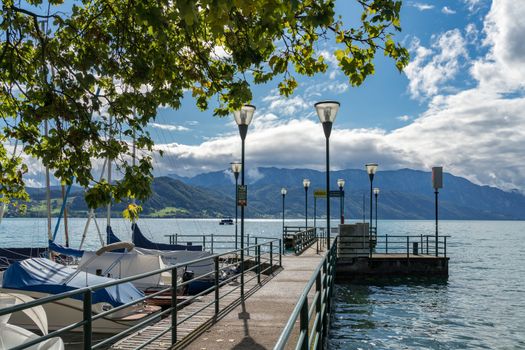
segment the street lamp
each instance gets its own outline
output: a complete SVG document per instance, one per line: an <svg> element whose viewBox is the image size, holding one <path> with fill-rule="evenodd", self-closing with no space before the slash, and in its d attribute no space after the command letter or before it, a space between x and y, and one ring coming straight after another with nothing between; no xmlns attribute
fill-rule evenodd
<svg viewBox="0 0 525 350"><path fill-rule="evenodd" d="M253 117L256 107L252 105L244 105L240 110L234 111L234 118L238 126L241 139L241 186L246 197L242 199L247 199L247 195L245 184L245 140L249 125ZM246 204L245 200L241 205L241 230L240 235L241 257L241 299L244 299L244 208Z"/></svg>
<svg viewBox="0 0 525 350"><path fill-rule="evenodd" d="M370 220L369 231L370 241L372 237L372 208L373 202L372 204L373 198L372 200L373 184L373 179L378 167L378 163L369 163L365 165L367 173L368 173L370 181L370 216L369 220ZM372 250L372 246L370 243L370 251Z"/></svg>
<svg viewBox="0 0 525 350"><path fill-rule="evenodd" d="M435 196L435 255L438 256L438 202L438 198L439 188L443 188L443 167L432 167L432 180Z"/></svg>
<svg viewBox="0 0 525 350"><path fill-rule="evenodd" d="M285 197L287 193L287 189L283 187L282 189L281 187L282 203L282 230L284 236L285 220Z"/></svg>
<svg viewBox="0 0 525 350"><path fill-rule="evenodd" d="M343 189L345 184L345 180L343 179L338 179L337 182L338 188L339 186L340 196L340 224L344 224L344 193Z"/></svg>
<svg viewBox="0 0 525 350"><path fill-rule="evenodd" d="M329 139L334 121L335 121L340 105L340 103L335 101L322 101L324 102L319 102L314 105L320 121L322 123L325 136L326 140L326 192L327 198L326 202L327 225L327 246L330 250L330 199L329 195L330 189L330 173L329 150Z"/></svg>
<svg viewBox="0 0 525 350"><path fill-rule="evenodd" d="M303 184L305 191L305 231L308 227L307 222L307 195L308 189L311 183L309 179L303 179Z"/></svg>
<svg viewBox="0 0 525 350"><path fill-rule="evenodd" d="M379 188L374 188L373 191L375 198L375 232L377 236L377 231L378 223L377 225L378 213L378 197L380 190Z"/></svg>
<svg viewBox="0 0 525 350"><path fill-rule="evenodd" d="M232 162L230 163L231 167L231 171L233 172L235 179L235 248L237 251L238 247L238 207L237 203L238 199L237 195L238 181L239 174L242 168L242 164L240 162L236 161L237 162Z"/></svg>

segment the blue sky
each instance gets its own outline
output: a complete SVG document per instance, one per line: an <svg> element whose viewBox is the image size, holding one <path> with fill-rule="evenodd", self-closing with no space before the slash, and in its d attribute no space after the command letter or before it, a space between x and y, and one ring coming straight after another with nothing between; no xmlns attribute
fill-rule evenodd
<svg viewBox="0 0 525 350"><path fill-rule="evenodd" d="M308 167L322 170L324 166L324 137L312 105L319 100L335 99L341 102L341 109L336 120L331 140L332 164L334 169L363 168L363 163L377 161L382 169L410 168L428 170L434 165L443 165L447 171L479 183L507 189L525 190L525 168L520 162L525 141L525 100L523 95L525 78L525 43L519 33L525 32L525 2L505 0L459 0L455 1L405 1L402 10L402 32L397 37L410 49L411 61L403 74L397 71L390 60L378 55L376 62L376 73L360 87L352 88L333 63L327 73L310 78L299 77L299 89L289 98L279 97L275 90L277 82L254 87L254 104L257 110L247 138L247 170L255 173L258 166L294 168ZM179 111L160 109L157 121L150 130L166 154L165 159L157 159L157 174L175 173L188 176L208 171L226 169L230 161L239 158L240 148L237 130L231 118L220 119L213 117L211 112L201 112L196 109L191 98L187 98ZM350 1L336 2L337 12L350 26L355 15ZM329 43L321 43L318 48L327 61L334 61L330 53L336 48Z"/></svg>
<svg viewBox="0 0 525 350"><path fill-rule="evenodd" d="M508 190L517 189L525 193L525 169L523 153L525 146L525 39L525 1L507 0L404 1L401 20L403 31L396 37L410 49L411 62L403 73L398 72L391 61L378 54L376 61L376 74L359 87L353 88L338 70L332 54L336 47L331 43L319 43L318 50L330 64L327 73L309 78L298 76L299 87L291 98L280 97L276 91L277 81L255 86L253 104L258 108L248 134L246 147L246 169L249 177L257 175L257 167L310 168L324 170L324 136L313 107L314 102L331 99L341 101L341 106L331 138L332 169L363 168L366 162L379 162L380 170L406 168L428 170L435 165L443 165L445 170L479 184L486 184ZM191 96L187 96L179 110L160 108L156 120L150 124L149 129L159 148L166 152L164 157L155 156L155 175L174 174L191 176L204 172L228 169L230 162L240 158L240 138L232 118L215 118L210 111L202 112L197 109ZM352 1L337 0L336 11L350 27L358 17ZM28 184L38 184L36 169L32 174L34 181Z"/></svg>

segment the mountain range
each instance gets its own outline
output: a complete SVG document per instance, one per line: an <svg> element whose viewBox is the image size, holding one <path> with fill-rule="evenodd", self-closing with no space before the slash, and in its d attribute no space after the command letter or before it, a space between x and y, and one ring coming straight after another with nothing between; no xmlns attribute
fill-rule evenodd
<svg viewBox="0 0 525 350"><path fill-rule="evenodd" d="M153 194L148 200L141 204L143 208L142 217L216 217L233 216L235 212L234 199L235 179L229 171L218 171L201 174L193 177L182 177L173 175L155 178L152 186ZM269 167L256 169L246 173L246 181L248 189L248 204L245 210L246 217L257 218L279 218L282 214L282 197L280 191L283 186L288 190L285 199L285 214L287 218L305 218L305 191L302 184L304 178L310 179L311 183L308 193L308 216L312 218L314 209L314 190L325 190L325 172L308 169L282 169ZM477 185L463 178L444 173L444 188L439 191L439 217L446 219L525 220L525 196L517 191L507 192L493 187ZM378 198L378 219L434 219L434 190L431 185L431 173L408 169L389 171L380 171L375 175L373 186L381 189ZM338 178L345 179L344 196L345 218L361 219L363 215L363 202L365 218L369 216L370 181L364 170L349 169L331 172L332 190L338 190L336 183ZM32 200L25 215L34 216L45 216L45 193L44 189L28 188ZM73 187L68 204L69 215L85 217L88 209L83 199L83 191ZM58 214L60 207L60 189L52 188L52 206L54 215ZM331 216L335 218L339 217L340 207L339 198L331 198ZM325 216L326 198L317 198L316 209L318 217ZM126 203L113 205L113 215L120 215ZM9 216L19 215L12 209L8 211ZM99 209L102 216L105 210Z"/></svg>

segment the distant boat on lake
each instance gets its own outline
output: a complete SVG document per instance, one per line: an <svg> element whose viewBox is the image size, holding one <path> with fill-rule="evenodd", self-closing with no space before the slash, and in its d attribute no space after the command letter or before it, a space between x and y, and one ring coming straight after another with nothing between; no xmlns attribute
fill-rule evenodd
<svg viewBox="0 0 525 350"><path fill-rule="evenodd" d="M220 220L219 225L233 225L234 223L233 219L230 217L226 218L224 218Z"/></svg>

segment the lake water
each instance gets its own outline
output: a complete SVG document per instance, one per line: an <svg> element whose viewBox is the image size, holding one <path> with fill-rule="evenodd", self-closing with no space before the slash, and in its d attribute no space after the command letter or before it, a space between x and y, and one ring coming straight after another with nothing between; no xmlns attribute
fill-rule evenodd
<svg viewBox="0 0 525 350"><path fill-rule="evenodd" d="M330 334L329 349L525 349L525 222L467 221L441 221L440 233L452 236L448 241L447 253L450 258L449 271L450 275L447 280L415 280L359 281L352 284L339 284L336 289L336 310ZM220 226L217 219L141 219L140 226L147 238L167 242L165 234L234 234L234 226ZM45 246L47 242L46 219L19 219L4 219L0 225L0 247ZM380 221L378 225L379 234L401 235L406 234L434 234L434 221ZM250 220L245 223L247 234L269 237L280 237L282 220ZM86 219L70 219L69 223L72 247L78 247ZM111 219L114 231L122 240L129 240L131 235L129 222L122 219ZM96 250L100 245L95 226L91 223L87 235L85 248ZM304 220L287 220L287 225L304 225ZM104 237L105 219L98 222ZM63 233L60 229L57 240L62 241Z"/></svg>

